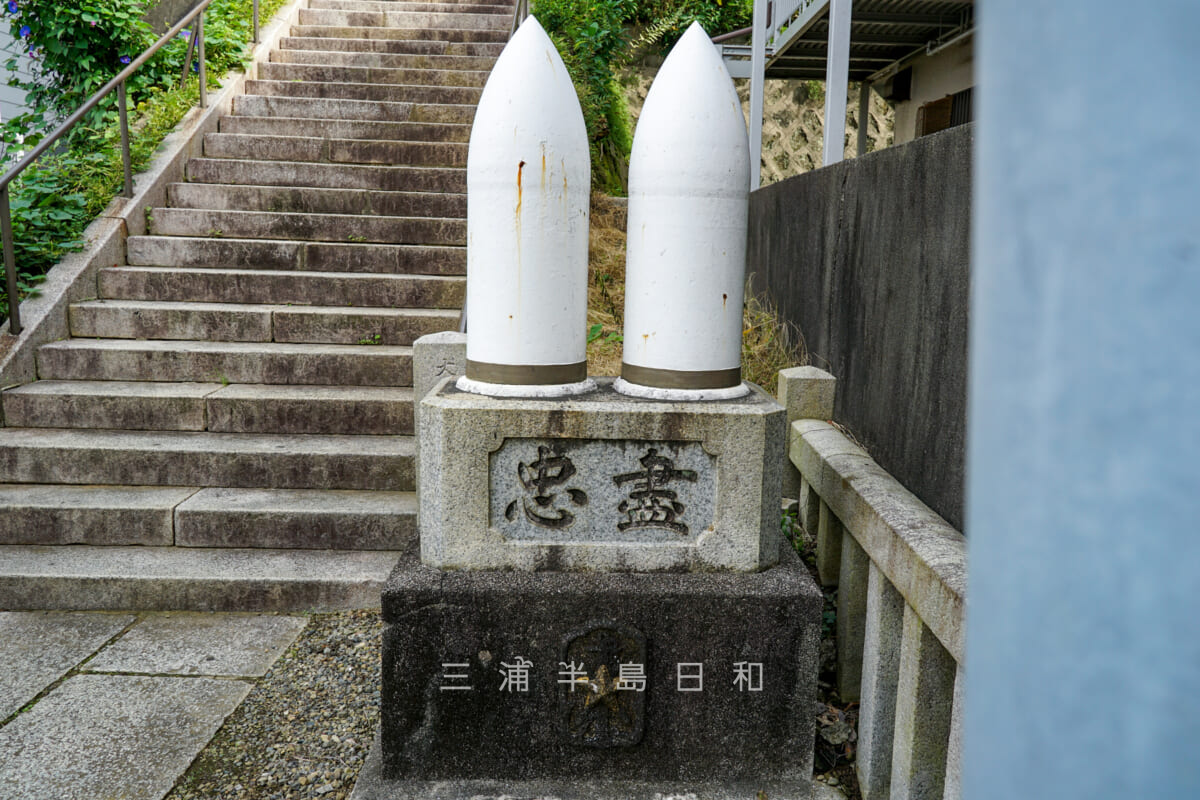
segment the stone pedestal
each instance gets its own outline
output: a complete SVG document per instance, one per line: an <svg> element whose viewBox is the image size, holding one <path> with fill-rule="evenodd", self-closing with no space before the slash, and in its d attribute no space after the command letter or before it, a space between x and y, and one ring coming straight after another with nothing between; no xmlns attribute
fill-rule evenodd
<svg viewBox="0 0 1200 800"><path fill-rule="evenodd" d="M762 790L773 800L809 797L813 747L813 716L822 595L794 553L788 549L775 567L753 574L717 573L664 574L473 571L440 571L410 560L397 566L383 593L384 634L381 748L358 783L355 800L497 796L651 798L658 794L691 793L700 798L753 798Z"/></svg>
<svg viewBox="0 0 1200 800"><path fill-rule="evenodd" d="M758 388L736 400L680 403L633 398L613 392L611 379L597 378L598 391L568 399L497 398L462 392L446 379L420 405L420 471L422 478L420 517L422 561L446 569L595 570L624 571L759 570L777 562L781 537L779 503L785 441L785 410Z"/></svg>
<svg viewBox="0 0 1200 800"><path fill-rule="evenodd" d="M610 379L597 379L598 391L567 399L497 398L460 392L446 379L421 402L421 555L402 559L385 587L381 738L355 789L354 800L417 798L659 798L675 794L703 799L810 798L817 663L823 596L793 551L780 545L779 491L784 447L784 409L756 387L743 399L675 404L615 394Z"/></svg>

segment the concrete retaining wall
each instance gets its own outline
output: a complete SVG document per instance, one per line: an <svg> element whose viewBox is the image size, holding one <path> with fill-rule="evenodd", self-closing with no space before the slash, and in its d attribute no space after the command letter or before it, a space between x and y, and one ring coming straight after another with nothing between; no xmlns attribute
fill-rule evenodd
<svg viewBox="0 0 1200 800"><path fill-rule="evenodd" d="M785 317L799 326L815 364L831 371L840 382L833 418L846 425L884 468L955 527L962 529L971 176L974 125L967 125L799 176L755 191L751 196L748 267L756 291L768 291Z"/></svg>

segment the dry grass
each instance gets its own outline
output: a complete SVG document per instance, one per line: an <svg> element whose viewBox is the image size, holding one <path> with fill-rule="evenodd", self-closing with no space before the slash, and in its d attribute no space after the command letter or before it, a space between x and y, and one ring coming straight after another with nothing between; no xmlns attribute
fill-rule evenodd
<svg viewBox="0 0 1200 800"><path fill-rule="evenodd" d="M748 284L745 295L742 353L742 368L743 378L759 385L772 395L776 393L778 372L784 368L807 365L809 360L803 338L798 328L793 324L782 321L775 305L767 295L753 295Z"/></svg>
<svg viewBox="0 0 1200 800"><path fill-rule="evenodd" d="M588 346L588 372L593 375L619 375L622 353L621 335L623 326L626 207L624 199L592 194L589 253L588 320L591 341ZM776 388L779 369L807 364L808 358L799 329L780 321L777 310L768 298L752 296L748 290L745 301L742 366L744 378L759 385L773 394Z"/></svg>
<svg viewBox="0 0 1200 800"><path fill-rule="evenodd" d="M624 198L614 198L598 193L592 195L589 246L588 321L590 341L588 345L588 372L592 375L616 376L620 373L622 346L620 338L623 326L626 232L626 206ZM601 327L598 335L591 335L597 324Z"/></svg>

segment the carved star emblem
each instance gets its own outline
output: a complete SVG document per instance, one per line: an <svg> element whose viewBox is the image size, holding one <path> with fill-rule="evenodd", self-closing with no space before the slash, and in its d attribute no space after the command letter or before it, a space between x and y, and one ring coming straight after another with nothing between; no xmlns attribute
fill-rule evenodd
<svg viewBox="0 0 1200 800"><path fill-rule="evenodd" d="M589 708L599 703L603 703L612 711L617 711L619 698L616 693L618 682L611 677L606 665L600 665L594 677L587 681L589 690L584 699L584 707Z"/></svg>

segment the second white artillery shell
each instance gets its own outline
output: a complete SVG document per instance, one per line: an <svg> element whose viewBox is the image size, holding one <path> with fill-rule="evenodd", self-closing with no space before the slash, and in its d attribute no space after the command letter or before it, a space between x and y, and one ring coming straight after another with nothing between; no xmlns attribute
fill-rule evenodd
<svg viewBox="0 0 1200 800"><path fill-rule="evenodd" d="M728 72L704 29L695 22L670 52L651 87L636 129L630 162L623 364L618 389L627 393L677 399L701 399L737 396L746 392L740 378L743 301L748 208L749 146L741 105Z"/></svg>
<svg viewBox="0 0 1200 800"><path fill-rule="evenodd" d="M564 394L591 388L586 381L586 322L590 169L589 144L583 116L572 81L551 40L534 17L528 17L506 46L490 74L475 115L468 151L467 365L460 388L487 394Z"/></svg>

